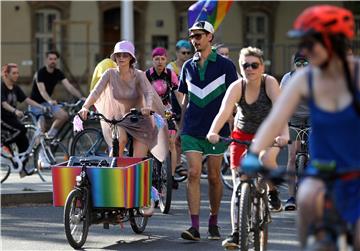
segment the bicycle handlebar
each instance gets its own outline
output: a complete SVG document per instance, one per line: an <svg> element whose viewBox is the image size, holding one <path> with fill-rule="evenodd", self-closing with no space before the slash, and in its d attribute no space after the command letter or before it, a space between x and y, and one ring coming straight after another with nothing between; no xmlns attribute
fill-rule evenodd
<svg viewBox="0 0 360 251"><path fill-rule="evenodd" d="M116 124L120 123L128 117L131 116L135 116L137 119L139 116L143 116L141 112L135 108L131 108L129 113L124 114L122 118L118 119L110 119L106 118L103 114L94 112L92 110L90 113L90 119L101 119L107 123L115 125ZM151 110L150 115L152 115L156 112L152 111Z"/></svg>

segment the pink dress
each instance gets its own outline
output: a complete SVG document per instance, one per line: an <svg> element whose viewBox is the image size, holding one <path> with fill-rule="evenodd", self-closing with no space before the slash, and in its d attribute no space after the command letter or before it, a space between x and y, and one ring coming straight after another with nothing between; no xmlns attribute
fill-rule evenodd
<svg viewBox="0 0 360 251"><path fill-rule="evenodd" d="M147 79L143 71L134 69L133 77L130 81L125 81L120 78L120 71L116 68L106 70L90 94L96 99L95 106L97 110L107 118L112 119L112 118L119 119L132 108L136 108L149 107L164 118L164 107L160 98L155 92L150 83ZM160 161L164 160L168 151L167 127L159 129L156 126L152 115L139 120L137 123L125 122L122 128L136 139L148 146L151 151ZM101 121L104 137L108 145L111 146L111 133L110 126L105 122Z"/></svg>

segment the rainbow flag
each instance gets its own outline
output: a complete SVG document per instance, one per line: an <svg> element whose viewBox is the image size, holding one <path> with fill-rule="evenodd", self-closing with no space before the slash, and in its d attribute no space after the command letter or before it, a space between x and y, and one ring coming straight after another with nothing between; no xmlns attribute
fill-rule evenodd
<svg viewBox="0 0 360 251"><path fill-rule="evenodd" d="M214 27L215 32L219 26L228 12L234 0L225 1L213 0L200 0L189 7L188 12L188 24L189 28L197 21L209 21Z"/></svg>

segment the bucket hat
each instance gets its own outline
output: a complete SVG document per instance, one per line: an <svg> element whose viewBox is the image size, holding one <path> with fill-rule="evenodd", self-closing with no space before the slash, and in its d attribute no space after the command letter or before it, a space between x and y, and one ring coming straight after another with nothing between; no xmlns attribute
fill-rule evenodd
<svg viewBox="0 0 360 251"><path fill-rule="evenodd" d="M121 41L115 44L117 45L114 46L114 50L110 57L113 61L117 61L115 59L115 54L118 53L129 53L136 61L135 53L135 49L133 44L129 41Z"/></svg>

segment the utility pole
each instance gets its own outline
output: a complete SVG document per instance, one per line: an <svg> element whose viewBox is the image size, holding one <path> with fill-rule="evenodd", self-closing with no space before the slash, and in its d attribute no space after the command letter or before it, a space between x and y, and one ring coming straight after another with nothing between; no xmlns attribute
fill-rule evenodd
<svg viewBox="0 0 360 251"><path fill-rule="evenodd" d="M121 38L122 40L126 40L130 41L134 44L134 28L133 9L133 1L131 0L123 0L125 1L121 1L122 5L121 12L121 32L122 30Z"/></svg>

